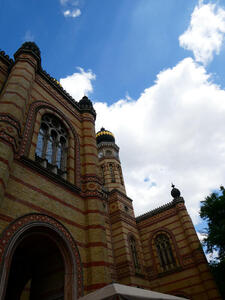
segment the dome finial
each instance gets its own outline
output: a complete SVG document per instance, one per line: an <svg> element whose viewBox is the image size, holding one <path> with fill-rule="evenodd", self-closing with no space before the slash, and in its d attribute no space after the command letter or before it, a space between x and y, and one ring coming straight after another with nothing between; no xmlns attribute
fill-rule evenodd
<svg viewBox="0 0 225 300"><path fill-rule="evenodd" d="M179 198L181 193L180 192L176 187L175 189L175 186L172 182L171 187L172 187L171 194L174 199Z"/></svg>

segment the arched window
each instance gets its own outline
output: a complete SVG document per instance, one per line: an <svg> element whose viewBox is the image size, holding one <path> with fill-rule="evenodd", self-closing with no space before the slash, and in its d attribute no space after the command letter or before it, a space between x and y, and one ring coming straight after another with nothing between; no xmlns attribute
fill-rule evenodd
<svg viewBox="0 0 225 300"><path fill-rule="evenodd" d="M172 269L176 267L176 262L173 254L172 249L169 238L166 234L160 234L156 236L155 240L155 244L157 251L160 263L160 267L161 266L163 271L167 271Z"/></svg>
<svg viewBox="0 0 225 300"><path fill-rule="evenodd" d="M47 167L52 171L57 174L65 178L66 176L66 166L67 156L68 138L67 131L65 127L61 121L55 116L50 114L45 114L42 118L39 132L38 137L36 149L36 159L42 166Z"/></svg>
<svg viewBox="0 0 225 300"><path fill-rule="evenodd" d="M111 182L114 183L115 183L115 177L113 165L114 164L110 163L109 166L111 178Z"/></svg>
<svg viewBox="0 0 225 300"><path fill-rule="evenodd" d="M134 237L132 235L129 239L130 246L132 258L133 264L136 271L141 269L140 268L138 257L136 246L136 242Z"/></svg>

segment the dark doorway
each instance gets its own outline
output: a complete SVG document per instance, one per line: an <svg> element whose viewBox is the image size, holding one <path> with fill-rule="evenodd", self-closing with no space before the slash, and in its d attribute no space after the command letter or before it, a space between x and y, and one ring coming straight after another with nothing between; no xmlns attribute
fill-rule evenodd
<svg viewBox="0 0 225 300"><path fill-rule="evenodd" d="M42 233L33 233L25 236L21 241L16 248L12 258L7 286L5 300L64 300L64 278L65 270L63 258L56 244L49 236Z"/></svg>

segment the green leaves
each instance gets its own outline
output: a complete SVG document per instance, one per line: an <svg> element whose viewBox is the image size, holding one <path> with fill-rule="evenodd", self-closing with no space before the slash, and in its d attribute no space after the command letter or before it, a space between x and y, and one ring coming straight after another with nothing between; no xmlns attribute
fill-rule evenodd
<svg viewBox="0 0 225 300"><path fill-rule="evenodd" d="M207 248L206 252L213 252L213 250L217 250L219 255L218 256L218 260L225 260L225 190L223 186L221 186L219 191L211 194L210 196L207 196L205 200L201 202L200 216L208 223L208 228L206 229L207 235L205 239L204 237L203 243Z"/></svg>

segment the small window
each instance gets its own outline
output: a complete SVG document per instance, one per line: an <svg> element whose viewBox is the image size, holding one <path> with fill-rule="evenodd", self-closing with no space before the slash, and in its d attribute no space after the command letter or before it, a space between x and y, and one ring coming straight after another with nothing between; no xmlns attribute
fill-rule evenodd
<svg viewBox="0 0 225 300"><path fill-rule="evenodd" d="M67 152L68 142L67 132L61 121L53 115L47 114L42 117L41 124L38 136L36 150L36 159L42 166L46 167L55 173L60 175L65 179L66 171Z"/></svg>
<svg viewBox="0 0 225 300"><path fill-rule="evenodd" d="M101 167L101 174L103 186L105 184L105 180L104 171L104 165L101 165L100 169Z"/></svg>
<svg viewBox="0 0 225 300"><path fill-rule="evenodd" d="M112 156L112 151L110 150L106 150L106 156Z"/></svg>
<svg viewBox="0 0 225 300"><path fill-rule="evenodd" d="M172 269L176 267L176 262L173 253L169 238L166 234L160 234L156 236L155 240L155 244L157 251L158 256L160 264L161 267L163 271L167 271Z"/></svg>
<svg viewBox="0 0 225 300"><path fill-rule="evenodd" d="M120 182L123 186L124 184L122 173L121 167L118 165L117 167L120 179Z"/></svg>
<svg viewBox="0 0 225 300"><path fill-rule="evenodd" d="M111 181L113 183L115 183L115 177L113 164L110 163L109 166L110 171Z"/></svg>

